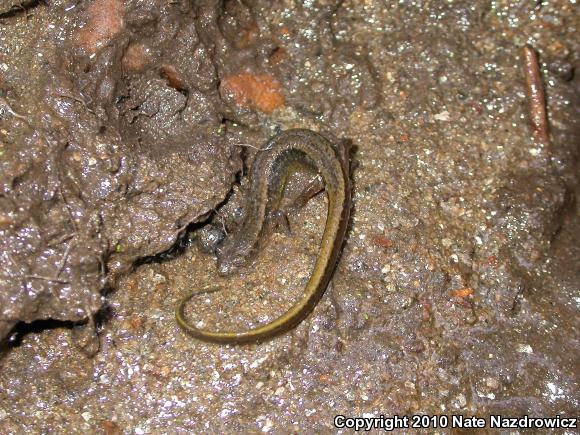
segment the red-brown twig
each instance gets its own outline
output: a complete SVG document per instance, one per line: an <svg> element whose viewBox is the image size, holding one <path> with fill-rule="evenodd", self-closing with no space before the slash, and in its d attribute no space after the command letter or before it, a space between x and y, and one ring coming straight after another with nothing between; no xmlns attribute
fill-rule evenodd
<svg viewBox="0 0 580 435"><path fill-rule="evenodd" d="M526 89L528 100L530 119L534 136L542 145L549 146L548 122L546 110L546 105L545 94L541 76L538 58L536 51L529 46L525 46L523 50L524 62L524 71L526 82Z"/></svg>

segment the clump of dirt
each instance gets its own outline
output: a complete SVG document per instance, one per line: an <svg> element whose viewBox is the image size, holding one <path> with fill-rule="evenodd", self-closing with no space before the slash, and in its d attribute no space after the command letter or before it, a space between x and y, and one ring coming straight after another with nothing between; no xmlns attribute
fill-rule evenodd
<svg viewBox="0 0 580 435"><path fill-rule="evenodd" d="M3 31L1 140L2 153L1 242L3 246L0 301L0 338L18 322L49 318L76 321L92 316L103 305L102 291L106 283L113 283L118 275L130 268L136 259L166 251L189 224L203 218L223 199L240 167L235 139L225 132L214 57L217 45L213 34L218 34L217 7L168 4L162 8L125 4L115 0L101 0L81 5L62 4L40 5L30 11L34 25L18 16L5 18L4 30L21 29L18 39Z"/></svg>

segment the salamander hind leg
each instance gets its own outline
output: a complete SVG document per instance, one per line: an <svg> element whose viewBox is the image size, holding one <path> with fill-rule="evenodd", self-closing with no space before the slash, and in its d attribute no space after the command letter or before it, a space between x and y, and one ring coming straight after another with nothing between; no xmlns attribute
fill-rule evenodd
<svg viewBox="0 0 580 435"><path fill-rule="evenodd" d="M287 211L284 209L279 209L273 211L269 213L268 221L271 227L272 231L290 236L292 235L292 233Z"/></svg>

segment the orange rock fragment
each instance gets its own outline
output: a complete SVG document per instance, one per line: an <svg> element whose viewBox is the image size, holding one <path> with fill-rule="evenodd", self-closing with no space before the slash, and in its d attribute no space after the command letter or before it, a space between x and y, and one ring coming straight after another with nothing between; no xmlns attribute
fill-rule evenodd
<svg viewBox="0 0 580 435"><path fill-rule="evenodd" d="M333 383L331 377L325 374L321 374L319 377L320 382L327 384L329 384Z"/></svg>
<svg viewBox="0 0 580 435"><path fill-rule="evenodd" d="M380 246L387 249L392 247L394 244L392 240L384 236L375 236L373 239L373 243L376 245Z"/></svg>
<svg viewBox="0 0 580 435"><path fill-rule="evenodd" d="M140 317L136 316L132 316L129 321L129 324L132 330L138 330L142 327L143 323L143 319Z"/></svg>
<svg viewBox="0 0 580 435"><path fill-rule="evenodd" d="M451 292L452 296L459 298L465 298L473 294L474 292L475 291L471 288L461 288L463 289L458 289L454 290Z"/></svg>
<svg viewBox="0 0 580 435"><path fill-rule="evenodd" d="M253 108L265 113L270 113L277 108L283 105L285 101L281 85L276 78L267 74L258 75L250 73L242 73L226 77L222 82L222 89L232 95L236 103L241 106Z"/></svg>
<svg viewBox="0 0 580 435"><path fill-rule="evenodd" d="M120 435L123 433L122 432L119 426L114 422L107 420L103 420L101 423L101 427L106 435Z"/></svg>
<svg viewBox="0 0 580 435"><path fill-rule="evenodd" d="M120 32L124 24L123 17L123 6L121 1L117 0L94 0L87 9L87 21L84 27L78 30L75 36L75 44L83 49L89 54L93 54L108 43L116 34Z"/></svg>

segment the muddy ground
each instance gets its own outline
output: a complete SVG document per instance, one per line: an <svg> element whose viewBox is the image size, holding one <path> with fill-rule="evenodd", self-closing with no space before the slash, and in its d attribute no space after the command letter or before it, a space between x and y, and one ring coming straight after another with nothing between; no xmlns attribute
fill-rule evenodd
<svg viewBox="0 0 580 435"><path fill-rule="evenodd" d="M116 433L166 433L207 430L257 432L333 432L333 415L428 414L578 416L580 228L577 201L578 186L580 9L575 1L288 1L28 1L0 0L0 339L0 432L5 433L77 432ZM311 128L333 138L350 138L355 143L353 216L341 258L330 287L312 315L292 332L263 344L233 347L204 344L183 334L173 320L176 302L189 291L218 283L228 289L192 303L190 315L207 326L243 328L273 319L294 301L308 279L324 226L326 199L320 194L290 218L291 233L268 234L259 253L241 274L219 278L214 256L200 249L201 233L220 218L228 225L242 200L239 186L257 150L272 134L293 127ZM538 141L530 124L522 50L527 43L539 52L550 121L550 144ZM294 177L289 190L298 192L309 173Z"/></svg>

